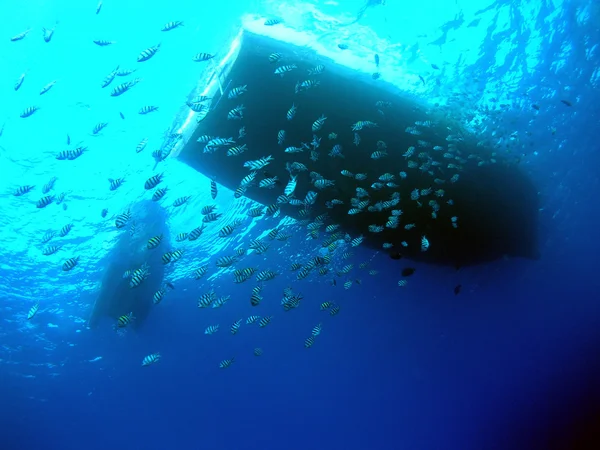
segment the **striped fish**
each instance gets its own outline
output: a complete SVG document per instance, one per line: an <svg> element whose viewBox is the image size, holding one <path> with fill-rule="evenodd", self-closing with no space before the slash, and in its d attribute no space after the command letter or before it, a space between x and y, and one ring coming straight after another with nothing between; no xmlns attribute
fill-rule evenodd
<svg viewBox="0 0 600 450"><path fill-rule="evenodd" d="M279 130L277 137L278 141L278 145L283 145L283 142L284 144L286 138L286 134L285 130L281 129L283 130Z"/></svg>
<svg viewBox="0 0 600 450"><path fill-rule="evenodd" d="M136 153L139 153L144 150L148 142L148 138L143 138L138 144L136 147Z"/></svg>
<svg viewBox="0 0 600 450"><path fill-rule="evenodd" d="M153 175L153 176L146 180L144 186L146 190L148 190L152 189L158 185L162 180L164 174L160 172L160 174Z"/></svg>
<svg viewBox="0 0 600 450"><path fill-rule="evenodd" d="M235 219L231 224L227 225L224 227L219 231L219 237L223 238L226 237L230 236L237 227L241 224L241 220L239 219Z"/></svg>
<svg viewBox="0 0 600 450"><path fill-rule="evenodd" d="M59 236L61 237L65 237L69 233L73 226L71 223L67 224L68 225L63 226L59 232Z"/></svg>
<svg viewBox="0 0 600 450"><path fill-rule="evenodd" d="M63 263L62 268L63 271L69 271L73 269L73 268L77 266L79 260L79 256L68 259Z"/></svg>
<svg viewBox="0 0 600 450"><path fill-rule="evenodd" d="M129 209L128 211L117 216L115 223L116 228L123 228L131 218L131 215Z"/></svg>
<svg viewBox="0 0 600 450"><path fill-rule="evenodd" d="M252 240L249 244L249 249L254 250L256 254L260 254L264 253L268 250L269 246L270 245L258 239L254 239L256 240Z"/></svg>
<svg viewBox="0 0 600 450"><path fill-rule="evenodd" d="M50 241L56 234L56 232L51 230L49 231L47 231L42 237L41 242L45 244L46 243Z"/></svg>
<svg viewBox="0 0 600 450"><path fill-rule="evenodd" d="M327 118L326 116L322 114L318 119L313 122L312 127L312 132L316 132L320 130L324 124Z"/></svg>
<svg viewBox="0 0 600 450"><path fill-rule="evenodd" d="M217 332L219 328L219 327L218 323L217 325L211 325L206 328L204 334L209 335L211 335Z"/></svg>
<svg viewBox="0 0 600 450"><path fill-rule="evenodd" d="M27 315L27 319L30 320L35 316L39 309L39 303L36 303L35 305L30 308Z"/></svg>
<svg viewBox="0 0 600 450"><path fill-rule="evenodd" d="M228 99L233 99L237 98L247 92L247 85L243 85L243 86L236 87L232 89L231 90L228 95Z"/></svg>
<svg viewBox="0 0 600 450"><path fill-rule="evenodd" d="M278 18L268 18L270 19L266 19L264 23L265 26L273 26L282 23L282 20Z"/></svg>
<svg viewBox="0 0 600 450"><path fill-rule="evenodd" d="M162 240L163 236L164 235L160 234L149 239L147 243L147 248L149 249L153 249L157 247L158 247Z"/></svg>
<svg viewBox="0 0 600 450"><path fill-rule="evenodd" d="M57 205L62 203L64 201L66 194L65 192L61 192L56 198L55 202ZM66 205L65 206L64 204L63 209L66 209Z"/></svg>
<svg viewBox="0 0 600 450"><path fill-rule="evenodd" d="M281 209L278 204L274 204L267 206L267 210L265 212L265 216L270 217L276 217L278 216Z"/></svg>
<svg viewBox="0 0 600 450"><path fill-rule="evenodd" d="M110 94L111 96L116 97L121 95L126 92L137 84L142 80L138 78L122 83L114 87Z"/></svg>
<svg viewBox="0 0 600 450"><path fill-rule="evenodd" d="M202 207L201 212L202 215L207 215L211 213L217 209L217 205L213 205L206 205Z"/></svg>
<svg viewBox="0 0 600 450"><path fill-rule="evenodd" d="M237 257L233 256L225 256L218 258L215 264L218 267L225 268L223 267L228 267L237 262Z"/></svg>
<svg viewBox="0 0 600 450"><path fill-rule="evenodd" d="M313 345L315 341L315 337L314 336L310 336L305 340L304 345L304 347L307 348L311 348Z"/></svg>
<svg viewBox="0 0 600 450"><path fill-rule="evenodd" d="M261 207L255 207L257 208L252 208L247 211L247 215L250 217L255 218L260 217L264 214L263 209L265 208Z"/></svg>
<svg viewBox="0 0 600 450"><path fill-rule="evenodd" d="M269 156L261 158L257 160L250 161L246 161L244 164L244 168L245 167L252 171L257 171L262 169L267 166L270 162L274 160L274 159L271 154Z"/></svg>
<svg viewBox="0 0 600 450"><path fill-rule="evenodd" d="M164 187L166 188L159 188L153 193L152 198L153 201L158 201L164 197L168 190L168 188Z"/></svg>
<svg viewBox="0 0 600 450"><path fill-rule="evenodd" d="M118 69L116 75L119 76L127 76L135 72L138 69Z"/></svg>
<svg viewBox="0 0 600 450"><path fill-rule="evenodd" d="M162 288L161 287L153 296L153 303L155 304L159 304L162 300L164 297L166 293L166 289Z"/></svg>
<svg viewBox="0 0 600 450"><path fill-rule="evenodd" d="M130 288L134 288L139 287L142 283L149 275L149 271L148 266L145 264L139 268L134 271L131 276L130 282L129 284Z"/></svg>
<svg viewBox="0 0 600 450"><path fill-rule="evenodd" d="M170 21L172 22L168 22L162 27L161 31L163 31L164 32L173 30L179 27L184 25L182 21Z"/></svg>
<svg viewBox="0 0 600 450"><path fill-rule="evenodd" d="M211 179L210 184L210 189L211 197L213 200L216 199L218 192L216 181L213 179Z"/></svg>
<svg viewBox="0 0 600 450"><path fill-rule="evenodd" d="M284 190L284 194L289 197L292 195L296 187L297 181L297 176L295 175L291 175L289 181L286 186Z"/></svg>
<svg viewBox="0 0 600 450"><path fill-rule="evenodd" d="M215 292L211 290L207 293L203 294L198 300L198 307L201 308L208 308L216 298Z"/></svg>
<svg viewBox="0 0 600 450"><path fill-rule="evenodd" d="M46 207L52 203L55 197L52 195L48 195L50 196L45 196L39 199L36 204L36 207L41 209Z"/></svg>
<svg viewBox="0 0 600 450"><path fill-rule="evenodd" d="M211 99L203 96L202 99L203 100L189 101L186 103L189 108L193 111L198 113L202 113L210 107L203 103L206 101ZM202 136L196 141L204 143L206 143L211 139L209 139L204 142L203 141L207 136Z"/></svg>
<svg viewBox="0 0 600 450"><path fill-rule="evenodd" d="M92 133L94 135L98 135L108 124L109 123L101 122L94 126Z"/></svg>
<svg viewBox="0 0 600 450"><path fill-rule="evenodd" d="M213 302L212 307L213 308L219 308L226 304L229 300L232 297L229 295L225 296L222 296L218 298Z"/></svg>
<svg viewBox="0 0 600 450"><path fill-rule="evenodd" d="M221 213L209 213L204 216L202 220L203 223L210 223L218 220L222 215Z"/></svg>
<svg viewBox="0 0 600 450"><path fill-rule="evenodd" d="M316 337L317 336L321 333L322 329L322 323L317 324L312 330L312 336Z"/></svg>
<svg viewBox="0 0 600 450"><path fill-rule="evenodd" d="M266 316L259 320L259 327L263 328L270 324L273 317L274 316Z"/></svg>
<svg viewBox="0 0 600 450"><path fill-rule="evenodd" d="M117 320L117 325L116 323L117 328L123 328L132 323L135 318L132 312L128 314L120 316Z"/></svg>
<svg viewBox="0 0 600 450"><path fill-rule="evenodd" d="M262 300L263 298L260 294L262 290L262 286L254 286L250 300L251 305L254 306L258 306Z"/></svg>
<svg viewBox="0 0 600 450"><path fill-rule="evenodd" d="M25 118L29 117L39 110L40 108L36 106L31 106L26 108L21 112L20 116L21 118Z"/></svg>
<svg viewBox="0 0 600 450"><path fill-rule="evenodd" d="M237 199L243 197L247 189L247 186L245 185L239 185L234 192L234 198Z"/></svg>
<svg viewBox="0 0 600 450"><path fill-rule="evenodd" d="M21 196L29 192L35 188L35 186L31 185L22 185L24 186L19 186L13 193L14 196Z"/></svg>
<svg viewBox="0 0 600 450"><path fill-rule="evenodd" d="M187 203L191 198L191 196L183 196L178 198L173 202L173 206L175 207L179 207Z"/></svg>
<svg viewBox="0 0 600 450"><path fill-rule="evenodd" d="M193 61L198 62L202 62L207 61L215 57L213 56L216 56L208 53L198 53L193 57Z"/></svg>
<svg viewBox="0 0 600 450"><path fill-rule="evenodd" d="M161 357L159 353L154 353L144 357L144 358L142 362L143 367L151 365L158 362L160 358Z"/></svg>
<svg viewBox="0 0 600 450"><path fill-rule="evenodd" d="M149 114L149 113L158 111L159 108L156 106L146 105L148 106L143 106L143 107L139 109L138 114L143 115Z"/></svg>
<svg viewBox="0 0 600 450"><path fill-rule="evenodd" d="M184 250L176 250L172 252L171 253L171 262L174 262L178 260L183 256L184 252Z"/></svg>
<svg viewBox="0 0 600 450"><path fill-rule="evenodd" d="M285 65L277 67L277 68L274 72L275 75L279 75L283 77L285 73L288 73L298 68L295 64L288 64L290 65Z"/></svg>
<svg viewBox="0 0 600 450"><path fill-rule="evenodd" d="M240 182L240 188L243 188L244 191L249 186L253 185L256 177L257 172L255 171L251 171L250 173L243 178ZM253 163L251 162L246 162L249 163Z"/></svg>
<svg viewBox="0 0 600 450"><path fill-rule="evenodd" d="M269 56L269 62L272 63L276 63L284 56L280 53L274 52L276 53L271 53Z"/></svg>
<svg viewBox="0 0 600 450"><path fill-rule="evenodd" d="M231 366L235 359L233 356L232 358L221 361L219 365L219 368L224 369L228 368Z"/></svg>
<svg viewBox="0 0 600 450"><path fill-rule="evenodd" d="M325 66L320 64L315 67L308 70L309 75L314 76L312 75L317 75L323 73Z"/></svg>
<svg viewBox="0 0 600 450"><path fill-rule="evenodd" d="M291 108L287 111L286 116L287 120L290 121L295 117L297 110L297 108L294 103Z"/></svg>
<svg viewBox="0 0 600 450"><path fill-rule="evenodd" d="M258 273L257 273L256 277L257 281L260 281L265 282L273 279L280 274L277 272L272 271L268 270L265 270Z"/></svg>
<svg viewBox="0 0 600 450"><path fill-rule="evenodd" d="M248 145L244 144L242 146L238 146L232 147L227 150L227 156L237 156L241 154L247 150L247 146Z"/></svg>
<svg viewBox="0 0 600 450"><path fill-rule="evenodd" d="M42 254L45 256L48 256L53 254L57 252L61 249L61 246L52 245L47 247L42 250Z"/></svg>
<svg viewBox="0 0 600 450"><path fill-rule="evenodd" d="M206 274L208 270L208 264L204 265L194 271L194 276L196 280L198 280L204 277Z"/></svg>
<svg viewBox="0 0 600 450"><path fill-rule="evenodd" d="M98 40L93 40L92 42L101 47L107 46L117 43L114 41L112 41L100 39Z"/></svg>
<svg viewBox="0 0 600 450"><path fill-rule="evenodd" d="M120 187L125 180L123 178L119 178L115 179L109 178L108 180L110 185L109 188L112 192L113 191Z"/></svg>
<svg viewBox="0 0 600 450"><path fill-rule="evenodd" d="M109 73L103 80L100 87L104 88L110 85L116 77L118 73L119 67L118 65L114 70Z"/></svg>
<svg viewBox="0 0 600 450"><path fill-rule="evenodd" d="M155 55L158 51L161 45L160 43L155 46L151 47L150 47L146 49L141 52L140 53L137 58L137 62L143 62L147 61Z"/></svg>
<svg viewBox="0 0 600 450"><path fill-rule="evenodd" d="M243 319L240 319L236 321L231 325L230 330L231 334L234 335L238 332L242 323Z"/></svg>
<svg viewBox="0 0 600 450"><path fill-rule="evenodd" d="M251 268L239 269L235 270L234 273L234 282L238 284L247 281L253 275L256 270L255 268L249 267Z"/></svg>
<svg viewBox="0 0 600 450"><path fill-rule="evenodd" d="M296 93L302 92L312 88L320 85L320 81L316 80L309 79L304 81L296 83Z"/></svg>
<svg viewBox="0 0 600 450"><path fill-rule="evenodd" d="M189 241L194 241L198 239L202 234L204 230L204 225L200 226L202 227L198 227L194 229L189 233L188 238Z"/></svg>

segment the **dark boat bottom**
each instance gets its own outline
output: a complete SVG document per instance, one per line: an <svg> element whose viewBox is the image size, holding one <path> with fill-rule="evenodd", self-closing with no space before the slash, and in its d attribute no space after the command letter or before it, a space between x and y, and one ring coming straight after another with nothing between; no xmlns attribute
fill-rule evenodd
<svg viewBox="0 0 600 450"><path fill-rule="evenodd" d="M429 263L460 266L483 263L505 256L538 258L537 239L538 201L536 188L517 165L494 155L492 149L479 146L476 137L465 134L455 144L461 163L443 156L450 148L449 133L461 135L458 124L447 120L443 112L421 105L412 97L398 93L398 88L382 80L374 81L369 74L357 72L306 50L262 36L246 33L239 54L223 84L233 87L247 85L247 92L234 100L214 94L212 110L198 126L178 156L182 161L234 191L248 171L243 162L272 155L275 159L257 175L256 183L266 177L278 177L280 185L275 189L248 188L244 195L265 205L274 204L290 177L286 167L296 161L307 165L308 171L299 173L294 197L304 199L308 191L318 191L318 200L310 209L311 217L328 212L328 223L336 223L353 237L365 235L364 245L379 249L386 243L393 244L392 253ZM397 206L380 212L364 212L354 215L347 214L358 186L369 191L370 206L390 199L391 193L399 194L401 201ZM226 149L205 153L204 148L197 140L202 135L236 139L238 145L246 144L247 148L240 156L227 156ZM425 151L440 164L427 171L407 167L408 159L401 155L411 146L417 147L413 160L420 164L424 161L416 155ZM309 70L322 63L326 68L318 77L319 86L296 94L295 83L307 78ZM316 133L321 139L318 161L310 160L310 150L298 153L285 153L284 148L310 142ZM282 54L286 64L295 64L298 68L281 78L273 73L278 64L269 64L269 55L276 52ZM381 233L370 233L369 225L385 225L393 209L403 209L400 224L396 229L386 227ZM370 187L384 172L393 174L398 187L375 190ZM358 120L376 121L378 127L360 130L360 145L355 145L351 125ZM309 171L335 182L335 187L318 190L311 182ZM418 202L411 200L411 192L429 188L446 190L441 198L432 193ZM418 136L405 132L405 128L423 121L434 123ZM382 141L386 143L389 157L374 160L370 156ZM243 120L228 120L228 111L241 104L245 107ZM366 173L369 179L360 182L340 174L343 169L354 173ZM320 131L313 132L310 125L323 114L328 118ZM342 145L344 158L333 158L328 155L334 144ZM282 213L296 217L300 208L283 204ZM326 208L326 202L335 198L345 203L332 209ZM286 113L293 104L298 111L293 120L286 119ZM431 200L439 203L440 209L436 218L432 217ZM284 145L277 145L278 130L286 130ZM425 235L430 244L428 251L421 251L421 240ZM383 99L390 104L382 111L377 110L376 104ZM247 135L238 139L238 131L244 125ZM457 183L449 181L455 172L461 175ZM419 147L418 140L428 141L430 147ZM411 231L403 229L408 222L416 225ZM464 166L459 169L448 168L448 163ZM434 178L445 179L444 184L435 184ZM407 172L408 178L400 179L399 172ZM433 146L444 147L441 151L433 151ZM457 227L451 226L455 217Z"/></svg>

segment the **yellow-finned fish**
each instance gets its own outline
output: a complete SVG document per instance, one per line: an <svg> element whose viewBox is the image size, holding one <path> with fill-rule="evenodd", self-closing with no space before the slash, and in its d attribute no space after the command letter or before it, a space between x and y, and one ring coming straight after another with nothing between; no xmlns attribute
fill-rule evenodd
<svg viewBox="0 0 600 450"><path fill-rule="evenodd" d="M324 301L320 306L321 311L322 310L326 310L330 307L332 306L332 302L328 301Z"/></svg>
<svg viewBox="0 0 600 450"><path fill-rule="evenodd" d="M160 234L149 239L147 243L147 249L153 249L157 247L158 247L162 240L163 236L164 235Z"/></svg>
<svg viewBox="0 0 600 450"><path fill-rule="evenodd" d="M117 323L117 328L121 328L125 327L131 323L135 320L135 317L134 317L132 312L128 313L130 314L123 315L118 318Z"/></svg>

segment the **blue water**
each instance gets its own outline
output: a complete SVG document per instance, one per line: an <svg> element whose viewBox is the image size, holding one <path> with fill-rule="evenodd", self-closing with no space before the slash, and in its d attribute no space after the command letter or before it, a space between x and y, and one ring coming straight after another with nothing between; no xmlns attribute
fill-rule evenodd
<svg viewBox="0 0 600 450"><path fill-rule="evenodd" d="M585 428L593 405L599 405L600 283L598 276L598 127L600 123L600 8L594 1L387 1L385 6L372 6L351 26L364 2L166 2L156 5L134 1L105 1L98 15L95 1L56 1L0 4L0 127L0 215L2 223L0 286L0 449L7 449L363 449L464 449L576 448L571 439ZM397 287L401 269L409 264L359 246L349 261L356 265L369 260L375 276L353 269L361 282L347 289L316 276L298 282L287 267L321 248L291 226L294 236L286 242L273 242L266 256L248 255L242 265L283 272L265 288L261 314L275 316L267 328L243 325L236 337L228 333L230 323L255 312L249 304L250 284L233 284L231 273L212 270L201 283L189 278L193 270L269 231L283 218L247 222L230 242L217 238L218 228L255 205L247 199L237 200L221 185L217 201L224 220L193 245L167 275L176 287L140 326L118 335L107 317L94 329L86 325L118 235L113 219L130 205L150 197L140 189L156 164L149 154L160 145L204 69L190 59L196 52L220 52L238 31L242 16L281 17L286 26L323 36L323 43L349 42L351 51L395 59L409 76L423 75L427 85L414 84L415 93L443 105L489 144L520 152L522 166L540 190L540 260L506 259L462 270L419 265L405 288ZM169 181L170 199L193 194L190 204L180 209L166 208L171 236L198 226L198 209L210 202L208 179L174 159L160 164ZM144 80L125 96L114 98L99 84L114 67L137 68L136 54L161 41L161 51L134 74ZM69 223L75 224L58 254L42 256L41 235ZM55 195L64 191L66 207L35 208L41 186L56 176ZM195 300L210 287L233 298L219 310L198 311ZM290 284L306 298L298 309L284 313L279 303L282 290ZM54 155L67 148L67 134L73 144L84 141L90 151L76 161L57 161ZM319 303L333 299L343 307L335 318L319 310ZM302 346L313 327L322 321L324 329L311 349ZM68 273L59 269L66 258L80 255L79 267ZM141 368L142 358L157 351L162 355L158 364ZM160 27L172 20L184 20L185 26L163 34ZM13 190L23 184L37 185L34 192L14 198ZM111 193L107 178L126 177L123 187ZM137 110L144 105L160 105L159 112L139 117ZM50 43L43 42L41 28L57 27ZM89 136L97 122L109 123L101 136ZM205 326L220 323L222 329L213 336L204 335ZM143 137L149 138L148 148L138 155L134 148ZM26 106L41 107L32 117L19 118ZM236 356L231 368L219 369L220 360ZM38 302L41 310L28 322L27 311ZM95 46L94 38L116 41L109 47ZM31 28L25 39L11 43L11 37ZM23 72L27 76L18 92L13 85ZM41 97L38 91L53 80L57 83ZM252 354L255 346L265 351L259 358Z"/></svg>

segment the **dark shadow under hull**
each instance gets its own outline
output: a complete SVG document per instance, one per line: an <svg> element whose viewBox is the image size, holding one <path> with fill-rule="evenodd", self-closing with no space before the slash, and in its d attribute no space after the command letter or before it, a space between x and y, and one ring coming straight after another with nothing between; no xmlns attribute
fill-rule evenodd
<svg viewBox="0 0 600 450"><path fill-rule="evenodd" d="M160 289L163 283L165 268L161 259L162 254L169 249L169 231L166 225L166 216L164 211L156 202L146 201L135 205L131 210L132 216L136 218L136 233L131 237L128 227L122 229L115 245L103 263L105 267L101 288L87 324L91 327L96 327L104 317L115 321L122 315L132 313L135 319L130 326L134 328L140 326L150 313L153 303L153 294ZM128 270L135 270L144 264L148 264L150 275L141 285L135 288L130 288L130 278L122 276ZM147 242L149 238L161 234L165 237L158 248L151 250L147 250Z"/></svg>

